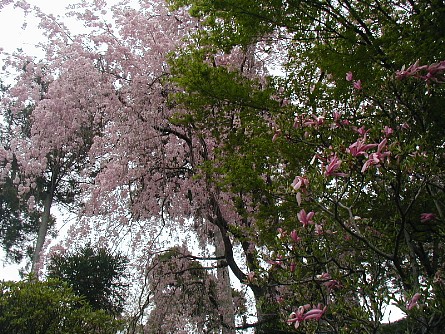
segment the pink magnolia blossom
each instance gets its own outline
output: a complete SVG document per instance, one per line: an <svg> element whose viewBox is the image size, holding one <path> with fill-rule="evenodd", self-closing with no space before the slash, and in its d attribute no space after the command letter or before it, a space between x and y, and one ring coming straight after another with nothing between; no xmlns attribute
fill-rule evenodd
<svg viewBox="0 0 445 334"><path fill-rule="evenodd" d="M302 197L301 192L297 192L296 197L297 202L300 207L302 201Z"/></svg>
<svg viewBox="0 0 445 334"><path fill-rule="evenodd" d="M353 129L362 136L365 136L370 130L365 128L363 125L362 127L358 128L354 127Z"/></svg>
<svg viewBox="0 0 445 334"><path fill-rule="evenodd" d="M324 174L327 176L334 176L345 177L348 175L347 174L339 172L336 171L340 168L342 161L335 155L334 155L330 157L328 166L326 168Z"/></svg>
<svg viewBox="0 0 445 334"><path fill-rule="evenodd" d="M276 130L273 136L272 141L273 142L274 142L280 137L282 133L281 130Z"/></svg>
<svg viewBox="0 0 445 334"><path fill-rule="evenodd" d="M315 213L312 211L308 213L303 209L298 213L297 212L297 216L299 220L303 225L305 227L306 227L310 224L314 224L314 222L312 220L313 216L314 218Z"/></svg>
<svg viewBox="0 0 445 334"><path fill-rule="evenodd" d="M352 81L353 79L353 75L351 71L350 71L346 73L346 80L348 81Z"/></svg>
<svg viewBox="0 0 445 334"><path fill-rule="evenodd" d="M441 83L445 82L444 72L445 74L445 60L440 62L427 65L420 65L418 59L415 63L410 66L405 70L405 66L403 66L401 70L396 72L396 78L400 80L409 77L426 80L427 84L432 82Z"/></svg>
<svg viewBox="0 0 445 334"><path fill-rule="evenodd" d="M314 231L316 235L321 235L325 232L323 230L323 226L320 224L315 224L315 228Z"/></svg>
<svg viewBox="0 0 445 334"><path fill-rule="evenodd" d="M338 288L342 287L341 286L340 282L337 280L332 279L331 275L328 273L324 273L322 274L317 276L316 278L321 281L323 286L327 287L328 290L332 290Z"/></svg>
<svg viewBox="0 0 445 334"><path fill-rule="evenodd" d="M420 299L421 295L420 293L416 293L408 302L406 308L408 309L406 310L411 310L413 308L418 305L418 300Z"/></svg>
<svg viewBox="0 0 445 334"><path fill-rule="evenodd" d="M295 329L298 329L300 324L300 323L304 321L304 319L303 315L305 310L303 306L300 306L297 311L298 312L292 312L289 316L287 323L290 325L294 324Z"/></svg>
<svg viewBox="0 0 445 334"><path fill-rule="evenodd" d="M277 259L273 260L267 260L266 262L271 265L272 265L272 268L278 267L280 268L284 268L284 266L281 256L277 256Z"/></svg>
<svg viewBox="0 0 445 334"><path fill-rule="evenodd" d="M288 233L281 228L278 228L277 231L278 232L277 237L280 239L284 238L286 235Z"/></svg>
<svg viewBox="0 0 445 334"><path fill-rule="evenodd" d="M323 315L326 311L327 307L320 304L316 305L318 306L313 306L311 310L311 304L307 304L298 308L297 312L292 312L289 316L287 323L290 325L294 324L294 328L298 329L300 324L304 321L311 320L320 320Z"/></svg>
<svg viewBox="0 0 445 334"><path fill-rule="evenodd" d="M362 139L363 138L358 139L355 143L351 144L347 150L346 151L355 157L362 155L366 157L368 156L367 152L366 151L377 146L377 144L365 144L366 136Z"/></svg>
<svg viewBox="0 0 445 334"><path fill-rule="evenodd" d="M388 151L384 151L385 147L386 149L387 140L385 137L378 145L377 148L377 152L371 154L368 159L363 166L361 171L362 173L366 171L369 167L373 165L378 166L386 159L389 159L389 157L391 153Z"/></svg>
<svg viewBox="0 0 445 334"><path fill-rule="evenodd" d="M286 300L281 296L277 296L276 298L276 302L279 304L281 304Z"/></svg>
<svg viewBox="0 0 445 334"><path fill-rule="evenodd" d="M394 131L391 127L385 126L383 132L385 135L385 137L388 137L392 135Z"/></svg>
<svg viewBox="0 0 445 334"><path fill-rule="evenodd" d="M421 66L419 65L420 61L419 58L415 63L410 66L405 70L405 65L403 65L401 70L396 72L396 78L398 79L402 79L406 77L413 76L418 73L418 72L427 68L427 65L423 65Z"/></svg>
<svg viewBox="0 0 445 334"><path fill-rule="evenodd" d="M333 111L333 118L335 123L336 121L336 123L340 121L341 117L341 116L340 112L336 111Z"/></svg>
<svg viewBox="0 0 445 334"><path fill-rule="evenodd" d="M304 320L320 320L327 308L325 305L324 307L320 304L316 307L315 307L304 314Z"/></svg>
<svg viewBox="0 0 445 334"><path fill-rule="evenodd" d="M420 216L420 220L423 224L424 223L434 220L436 217L437 216L433 213L422 213Z"/></svg>
<svg viewBox="0 0 445 334"><path fill-rule="evenodd" d="M310 118L308 118L302 122L303 126L308 127L317 127L323 124L324 124L325 118L324 116L316 116L314 115Z"/></svg>
<svg viewBox="0 0 445 334"><path fill-rule="evenodd" d="M297 191L301 188L307 188L309 185L309 180L305 177L300 176L296 176L294 179L294 180L291 185L294 190Z"/></svg>
<svg viewBox="0 0 445 334"><path fill-rule="evenodd" d="M303 190L308 187L309 183L309 181L306 177L296 176L294 180L291 185L294 190L297 191L296 198L298 205L301 205L302 199L301 195L300 188Z"/></svg>
<svg viewBox="0 0 445 334"><path fill-rule="evenodd" d="M357 90L361 90L362 89L362 85L361 80L356 80L358 81L354 81L353 84L353 88Z"/></svg>
<svg viewBox="0 0 445 334"><path fill-rule="evenodd" d="M297 242L301 241L301 237L299 237L296 230L292 230L294 231L291 231L290 236L292 240L296 243L299 243Z"/></svg>

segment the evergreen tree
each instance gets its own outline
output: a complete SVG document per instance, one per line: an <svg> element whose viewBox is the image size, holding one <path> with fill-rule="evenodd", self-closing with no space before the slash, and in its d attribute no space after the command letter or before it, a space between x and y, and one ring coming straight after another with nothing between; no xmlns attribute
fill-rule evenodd
<svg viewBox="0 0 445 334"><path fill-rule="evenodd" d="M63 254L55 254L50 258L48 266L48 278L53 279L58 279L68 284L78 296L83 296L90 306L95 310L103 310L110 314L117 316L122 312L128 286L125 282L128 259L120 254L113 255L108 249L93 247L89 244L79 249L70 251Z"/></svg>

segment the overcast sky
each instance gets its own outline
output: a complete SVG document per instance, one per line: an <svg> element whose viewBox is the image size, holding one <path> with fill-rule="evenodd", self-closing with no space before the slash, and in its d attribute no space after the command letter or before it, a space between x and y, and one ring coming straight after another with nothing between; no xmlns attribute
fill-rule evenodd
<svg viewBox="0 0 445 334"><path fill-rule="evenodd" d="M37 20L30 15L25 17L22 10L9 5L1 10L0 11L0 45L6 52L11 52L21 47L26 52L34 55L36 53L35 44L43 40L43 36L37 27ZM44 1L34 0L29 0L27 1L33 5L39 4L37 5L46 13L51 13L55 15L63 15L65 7L71 3L78 2L71 0L48 0ZM22 28L24 21L28 24L25 29Z"/></svg>

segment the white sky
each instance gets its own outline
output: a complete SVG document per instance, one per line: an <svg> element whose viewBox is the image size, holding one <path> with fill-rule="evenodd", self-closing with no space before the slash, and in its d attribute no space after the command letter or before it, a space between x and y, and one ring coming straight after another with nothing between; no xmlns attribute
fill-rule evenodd
<svg viewBox="0 0 445 334"><path fill-rule="evenodd" d="M0 10L0 45L6 52L11 52L19 48L21 48L28 53L36 56L36 50L34 45L40 41L43 41L43 37L37 26L37 20L30 15L25 17L22 10L10 5ZM71 0L27 0L32 5L37 5L46 13L50 13L56 15L62 15L66 6L73 3L78 2ZM27 23L27 27L23 30L22 26L25 21Z"/></svg>

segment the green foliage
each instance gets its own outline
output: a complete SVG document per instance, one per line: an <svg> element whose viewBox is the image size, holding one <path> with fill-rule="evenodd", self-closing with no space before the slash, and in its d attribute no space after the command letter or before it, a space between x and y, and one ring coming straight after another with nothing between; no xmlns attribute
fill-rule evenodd
<svg viewBox="0 0 445 334"><path fill-rule="evenodd" d="M0 282L0 332L14 334L67 334L90 333L114 334L122 327L120 322L114 319L103 311L95 311L88 304L84 298L77 296L67 284L56 280L50 280L42 283L31 278L25 281L15 282Z"/></svg>
<svg viewBox="0 0 445 334"><path fill-rule="evenodd" d="M127 258L119 254L115 255L105 248L95 248L88 244L82 248L63 254L56 254L51 257L48 266L48 278L55 278L67 283L73 290L77 294L84 297L85 299L94 310L103 310L110 314L117 315L121 313L126 294L127 285L124 283L126 266L128 262Z"/></svg>
<svg viewBox="0 0 445 334"><path fill-rule="evenodd" d="M0 183L0 242L5 252L7 258L18 263L25 257L32 255L32 248L29 243L29 239L35 236L38 230L38 224L40 217L40 213L29 209L27 202L31 195L23 196L19 196L17 181L20 176L19 168L15 159L12 159L7 166L7 162L0 159L0 167L4 174L7 169L7 174ZM28 108L14 118L9 110L3 115L4 119L0 127L0 149L9 149L11 137L11 126L14 121L20 125L24 134L29 136L29 118L30 110ZM2 91L7 89L2 87Z"/></svg>
<svg viewBox="0 0 445 334"><path fill-rule="evenodd" d="M10 259L15 262L20 262L26 256L31 256L32 250L27 243L29 237L35 235L38 229L38 222L40 218L39 214L35 212L30 212L21 202L18 196L16 187L12 185L12 181L9 177L0 184L0 241L8 259Z"/></svg>

